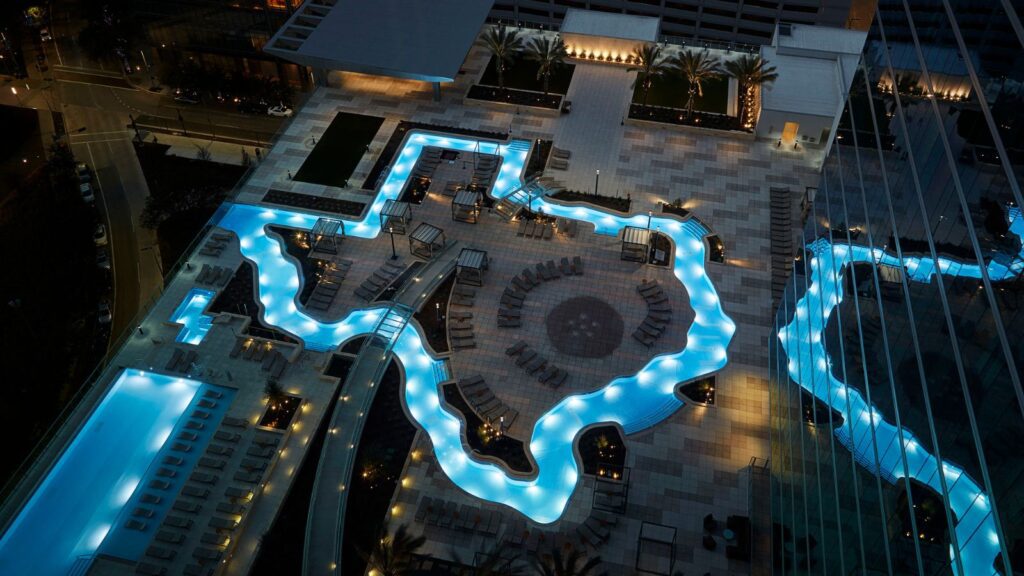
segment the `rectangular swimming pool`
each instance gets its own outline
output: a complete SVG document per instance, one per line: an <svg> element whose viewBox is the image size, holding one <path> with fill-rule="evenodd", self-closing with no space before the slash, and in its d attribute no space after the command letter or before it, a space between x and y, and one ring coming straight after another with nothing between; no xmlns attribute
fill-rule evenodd
<svg viewBox="0 0 1024 576"><path fill-rule="evenodd" d="M64 576L80 557L92 556L104 540L125 504L129 501L157 454L200 389L203 383L193 380L130 369L123 371L0 539L0 575Z"/></svg>

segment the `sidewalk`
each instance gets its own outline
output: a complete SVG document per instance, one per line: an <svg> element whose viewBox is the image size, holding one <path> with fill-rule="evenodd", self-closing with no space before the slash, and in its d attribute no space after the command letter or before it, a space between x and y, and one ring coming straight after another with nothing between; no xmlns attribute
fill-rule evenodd
<svg viewBox="0 0 1024 576"><path fill-rule="evenodd" d="M140 130L144 141L158 143L171 146L167 154L191 158L199 158L200 150L206 150L209 154L208 161L234 165L246 165L246 157L250 163L257 162L256 147L252 145L245 145L167 134L156 134ZM262 156L266 149L259 149Z"/></svg>

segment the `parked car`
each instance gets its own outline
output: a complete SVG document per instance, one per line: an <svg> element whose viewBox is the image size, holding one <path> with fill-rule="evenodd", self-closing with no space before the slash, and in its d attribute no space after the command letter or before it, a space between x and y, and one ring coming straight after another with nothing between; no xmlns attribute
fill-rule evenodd
<svg viewBox="0 0 1024 576"><path fill-rule="evenodd" d="M200 94L194 90L184 90L180 88L175 90L174 102L192 105L199 104L201 99Z"/></svg>
<svg viewBox="0 0 1024 576"><path fill-rule="evenodd" d="M101 223L96 226L94 233L94 243L98 246L104 246L108 244L108 239L107 232L105 226Z"/></svg>
<svg viewBox="0 0 1024 576"><path fill-rule="evenodd" d="M80 183L86 183L91 181L91 171L88 165L84 162L78 162L76 165L76 172L78 176Z"/></svg>
<svg viewBox="0 0 1024 576"><path fill-rule="evenodd" d="M47 28L42 28L40 31L40 41L46 42L53 41L53 37Z"/></svg>
<svg viewBox="0 0 1024 576"><path fill-rule="evenodd" d="M267 109L267 113L271 116L280 117L289 117L293 115L293 110L287 106L281 105L277 105L279 106L274 106Z"/></svg>
<svg viewBox="0 0 1024 576"><path fill-rule="evenodd" d="M111 323L112 319L112 314L109 302L101 301L98 305L98 314L97 318L100 324L107 324Z"/></svg>
<svg viewBox="0 0 1024 576"><path fill-rule="evenodd" d="M100 268L106 270L111 270L111 261L109 255L105 249L101 249L97 251L96 260L96 265Z"/></svg>
<svg viewBox="0 0 1024 576"><path fill-rule="evenodd" d="M243 100L238 104L237 108L240 113L247 114L264 114L268 113L268 105L264 102Z"/></svg>
<svg viewBox="0 0 1024 576"><path fill-rule="evenodd" d="M90 183L86 182L82 182L80 185L80 193L83 200L87 203L91 204L95 202L95 196L92 188Z"/></svg>

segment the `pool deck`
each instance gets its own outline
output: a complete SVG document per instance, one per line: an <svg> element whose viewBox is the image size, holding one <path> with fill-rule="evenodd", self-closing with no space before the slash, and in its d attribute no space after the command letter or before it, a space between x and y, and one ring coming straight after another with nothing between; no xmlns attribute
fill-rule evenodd
<svg viewBox="0 0 1024 576"><path fill-rule="evenodd" d="M634 214L658 209L656 202L678 198L725 241L728 264L706 264L727 313L737 324L726 368L717 375L717 405L710 408L687 405L660 425L627 438L628 465L633 471L628 508L601 552L610 574L632 571L641 521L666 524L677 528L676 570L695 573L746 574L750 567L701 548L701 520L705 514L747 514L747 468L750 458L768 456L767 349L771 318L768 186L790 186L796 207L805 187L817 184L817 157L811 152L779 152L769 143L621 124L620 96L633 80L621 67L580 63L568 98L580 103L569 117L554 118L520 110L500 111L463 103L462 96L486 63L486 55L475 49L454 86L445 86L442 103L432 101L429 85L350 74L341 76L345 88L317 89L241 190L238 201L257 204L269 188L364 202L373 200L367 191L318 186L289 180L309 153L308 136L321 134L339 110L384 116L385 122L350 180L360 184L401 119L511 133L515 138L552 140L573 152L569 171L546 173L574 189L592 190L594 170L601 169L601 192L630 191ZM616 376L633 373L655 354L683 348L689 311L686 294L668 270L621 262L618 241L582 225L575 239L534 240L516 236L514 225L487 214L475 225L451 221L449 198L433 197L414 209L414 224L427 221L444 229L449 239L488 251L493 261L472 310L478 348L453 354L450 367L457 378L481 373L498 396L521 413L509 433L525 440L536 418L567 393L596 388ZM229 356L245 321L227 314L216 319L199 347L174 342L180 327L166 321L195 284L203 263L235 269L243 261L234 239L219 257L192 255L189 268L173 277L141 326L114 359L104 384L124 366L161 372L176 347L199 353L194 379L239 390L226 415L249 421L241 447L260 431L254 424L263 413L266 376L259 363ZM224 574L247 574L260 540L277 514L311 434L333 400L338 380L321 376L328 354L305 351L293 355L281 383L287 392L303 397L304 410L297 425L285 433L259 490L234 533ZM567 297L592 295L612 302L624 319L626 335L615 353L599 360L561 356L547 342L543 314ZM467 559L486 541L482 536L418 525L412 517L422 494L473 505L482 505L457 487L440 471L425 435L418 434L415 447L420 457L407 461L405 486L395 491L396 518L429 537L424 551L446 559L454 549ZM528 294L522 329L498 329L494 316L502 290L514 274L530 263L580 255L586 263L586 275L546 283ZM355 261L334 304L322 320L364 304L351 291L391 256L391 243L385 233L373 240L345 239L340 256ZM675 313L668 331L651 350L643 347L628 336L646 312L634 288L642 279L657 279L665 286ZM503 348L522 338L572 374L557 393L536 382L505 357ZM583 477L561 521L547 528L569 532L589 514L594 479ZM54 456L105 388L102 384L92 391L40 463ZM171 561L151 561L177 574L191 563L200 528ZM581 106L597 82L622 82L591 106ZM482 507L502 512L502 533L521 516L507 508L483 503ZM213 499L195 516L195 524L203 528L215 514ZM89 574L118 574L118 562L98 561ZM395 237L402 263L411 261L404 236ZM586 137L573 137L586 125Z"/></svg>

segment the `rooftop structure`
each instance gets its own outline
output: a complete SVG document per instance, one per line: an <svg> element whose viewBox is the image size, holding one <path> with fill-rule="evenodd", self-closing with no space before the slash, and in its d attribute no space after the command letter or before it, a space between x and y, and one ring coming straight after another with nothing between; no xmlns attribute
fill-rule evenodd
<svg viewBox="0 0 1024 576"><path fill-rule="evenodd" d="M374 0L370 1L308 2L300 6L284 26L270 40L263 50L280 57L325 72L338 70L434 82L450 82L454 80L490 9L491 1L463 0L436 0L428 2L410 2L403 0Z"/></svg>

